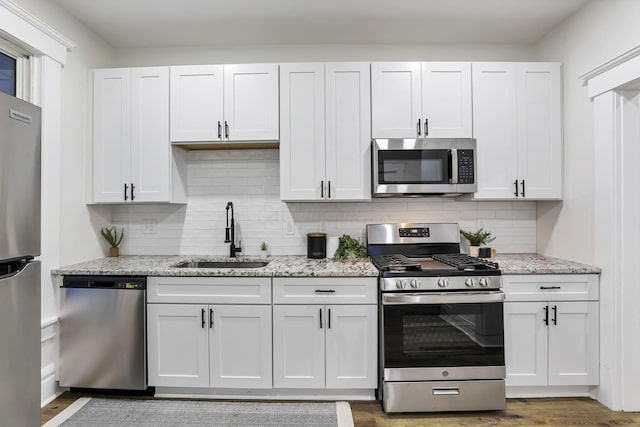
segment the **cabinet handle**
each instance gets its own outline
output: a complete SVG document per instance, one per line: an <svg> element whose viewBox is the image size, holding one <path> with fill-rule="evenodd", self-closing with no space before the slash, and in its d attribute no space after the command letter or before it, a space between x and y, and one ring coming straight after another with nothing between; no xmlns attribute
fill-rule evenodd
<svg viewBox="0 0 640 427"><path fill-rule="evenodd" d="M218 139L222 139L222 132L221 123L222 122L218 121Z"/></svg>
<svg viewBox="0 0 640 427"><path fill-rule="evenodd" d="M329 307L328 312L328 316L327 314L328 320L327 319L328 324L328 329L332 328L331 327L331 310Z"/></svg>
<svg viewBox="0 0 640 427"><path fill-rule="evenodd" d="M524 178L521 182L522 187L522 191L521 193L522 197L525 197L525 182Z"/></svg>
<svg viewBox="0 0 640 427"><path fill-rule="evenodd" d="M548 290L561 289L561 287L559 286L540 286L540 290Z"/></svg>
<svg viewBox="0 0 640 427"><path fill-rule="evenodd" d="M514 182L515 188L515 194L514 192L515 197L518 197L519 195L518 182L517 178Z"/></svg>
<svg viewBox="0 0 640 427"><path fill-rule="evenodd" d="M201 324L203 329L204 329L206 324L205 319L205 310L203 307L201 310Z"/></svg>
<svg viewBox="0 0 640 427"><path fill-rule="evenodd" d="M331 183L332 182L328 181L328 198L331 198Z"/></svg>
<svg viewBox="0 0 640 427"><path fill-rule="evenodd" d="M133 183L131 183L131 201L134 201L135 197L134 195L134 191L135 187Z"/></svg>
<svg viewBox="0 0 640 427"><path fill-rule="evenodd" d="M214 324L213 317L213 313L214 315L213 309L210 309L209 316L209 318L210 328L213 329Z"/></svg>
<svg viewBox="0 0 640 427"><path fill-rule="evenodd" d="M425 137L428 136L429 132L428 127L428 118L425 118L424 131L424 135Z"/></svg>
<svg viewBox="0 0 640 427"><path fill-rule="evenodd" d="M315 293L335 293L335 290L331 289L317 289L316 288Z"/></svg>
<svg viewBox="0 0 640 427"><path fill-rule="evenodd" d="M127 192L128 190L128 186L125 182L124 187L124 199L125 201L128 200Z"/></svg>
<svg viewBox="0 0 640 427"><path fill-rule="evenodd" d="M229 127L227 121L225 121L225 137L228 141L229 137Z"/></svg>
<svg viewBox="0 0 640 427"><path fill-rule="evenodd" d="M322 316L322 308L320 308L319 311L319 317L320 329L324 328L323 327Z"/></svg>
<svg viewBox="0 0 640 427"><path fill-rule="evenodd" d="M324 182L325 181L321 180L321 198L324 198Z"/></svg>
<svg viewBox="0 0 640 427"><path fill-rule="evenodd" d="M549 307L547 306L545 306L544 309L545 314L544 319L544 323L547 327L548 326L549 318Z"/></svg>
<svg viewBox="0 0 640 427"><path fill-rule="evenodd" d="M557 325L557 305L554 305L552 309L553 311L553 316L552 321L554 325Z"/></svg>
<svg viewBox="0 0 640 427"><path fill-rule="evenodd" d="M419 117L417 124L417 136L421 136L421 120Z"/></svg>

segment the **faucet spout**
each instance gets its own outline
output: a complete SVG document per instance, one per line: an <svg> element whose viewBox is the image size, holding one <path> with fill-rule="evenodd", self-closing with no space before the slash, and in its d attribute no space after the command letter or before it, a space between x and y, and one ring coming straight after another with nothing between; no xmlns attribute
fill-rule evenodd
<svg viewBox="0 0 640 427"><path fill-rule="evenodd" d="M233 204L230 200L226 206L226 218L225 239L225 243L230 243L230 257L236 257L236 254L243 249L239 246L235 246L235 228L234 211ZM231 217L229 220L229 210L231 210Z"/></svg>

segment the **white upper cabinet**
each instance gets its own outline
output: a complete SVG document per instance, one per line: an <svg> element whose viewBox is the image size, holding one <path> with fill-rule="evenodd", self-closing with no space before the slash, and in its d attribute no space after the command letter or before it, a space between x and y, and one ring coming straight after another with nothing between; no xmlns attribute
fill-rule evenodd
<svg viewBox="0 0 640 427"><path fill-rule="evenodd" d="M472 138L471 62L385 62L371 64L372 108L372 138L420 138L424 137L445 138Z"/></svg>
<svg viewBox="0 0 640 427"><path fill-rule="evenodd" d="M179 153L173 157L169 141L169 69L165 67L151 67L147 68L109 69L93 70L92 93L93 99L92 128L93 181L91 203L155 202L184 202L186 198L186 188L179 176L184 173L186 164Z"/></svg>
<svg viewBox="0 0 640 427"><path fill-rule="evenodd" d="M256 141L275 141L279 139L278 104L278 64L244 64L235 65L171 66L171 142Z"/></svg>
<svg viewBox="0 0 640 427"><path fill-rule="evenodd" d="M478 177L478 192L474 194L476 199L560 199L562 195L562 138L561 67L559 63L473 63L473 133L477 141Z"/></svg>
<svg viewBox="0 0 640 427"><path fill-rule="evenodd" d="M370 88L369 67L367 63L329 63L325 64L282 64L280 79L280 127L281 131L280 150L281 198L286 201L317 201L370 200Z"/></svg>

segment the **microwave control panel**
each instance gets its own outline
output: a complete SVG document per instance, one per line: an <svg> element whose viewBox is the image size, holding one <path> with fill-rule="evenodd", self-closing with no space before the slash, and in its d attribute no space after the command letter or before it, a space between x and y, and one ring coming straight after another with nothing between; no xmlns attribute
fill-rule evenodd
<svg viewBox="0 0 640 427"><path fill-rule="evenodd" d="M473 184L475 175L474 171L474 167L473 150L461 150L457 150L458 160L458 183L463 184Z"/></svg>

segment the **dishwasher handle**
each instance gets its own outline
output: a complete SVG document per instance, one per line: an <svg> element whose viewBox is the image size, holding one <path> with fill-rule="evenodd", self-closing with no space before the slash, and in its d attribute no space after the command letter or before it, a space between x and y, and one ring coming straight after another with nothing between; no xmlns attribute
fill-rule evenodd
<svg viewBox="0 0 640 427"><path fill-rule="evenodd" d="M62 288L104 289L133 290L142 290L146 289L146 277L126 276L110 276L88 275L81 276L67 275L63 277Z"/></svg>

